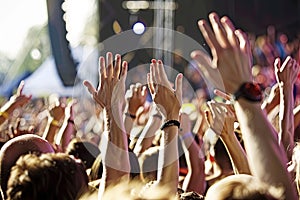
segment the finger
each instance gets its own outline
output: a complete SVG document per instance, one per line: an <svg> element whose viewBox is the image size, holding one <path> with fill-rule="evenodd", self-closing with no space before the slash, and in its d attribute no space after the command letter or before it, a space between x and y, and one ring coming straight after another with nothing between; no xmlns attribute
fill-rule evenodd
<svg viewBox="0 0 300 200"><path fill-rule="evenodd" d="M147 73L147 82L149 90L151 94L154 94L155 90L153 84L153 80L152 82L150 73Z"/></svg>
<svg viewBox="0 0 300 200"><path fill-rule="evenodd" d="M113 76L118 79L119 79L119 77L121 69L121 56L118 54L116 54L115 57L115 61L114 74Z"/></svg>
<svg viewBox="0 0 300 200"><path fill-rule="evenodd" d="M158 84L162 84L161 81L161 79L158 68L158 62L154 59L152 59L153 63L152 61L153 67L154 79L154 83Z"/></svg>
<svg viewBox="0 0 300 200"><path fill-rule="evenodd" d="M105 63L105 59L102 55L99 59L99 76L100 80L99 82L100 84L102 80L103 81L107 76L106 74Z"/></svg>
<svg viewBox="0 0 300 200"><path fill-rule="evenodd" d="M140 83L136 83L135 86L135 91L138 97L141 97L142 84Z"/></svg>
<svg viewBox="0 0 300 200"><path fill-rule="evenodd" d="M8 135L11 140L15 134L15 132L14 128L10 123L9 127L9 131L7 135Z"/></svg>
<svg viewBox="0 0 300 200"><path fill-rule="evenodd" d="M147 95L147 87L144 85L142 88L141 94L143 97Z"/></svg>
<svg viewBox="0 0 300 200"><path fill-rule="evenodd" d="M198 25L203 36L205 40L209 46L211 50L213 57L215 57L217 56L216 53L217 52L221 49L221 47L218 42L213 32L210 27L205 20L200 20L199 22L198 20Z"/></svg>
<svg viewBox="0 0 300 200"><path fill-rule="evenodd" d="M21 95L25 84L24 80L22 80L19 85L17 91L17 95L20 96Z"/></svg>
<svg viewBox="0 0 300 200"><path fill-rule="evenodd" d="M280 68L280 72L282 72L286 66L290 63L291 63L291 59L293 59L289 56L288 55L283 63Z"/></svg>
<svg viewBox="0 0 300 200"><path fill-rule="evenodd" d="M169 81L166 74L163 63L161 60L158 60L158 72L160 75L161 80L164 84L168 84L169 86Z"/></svg>
<svg viewBox="0 0 300 200"><path fill-rule="evenodd" d="M226 32L227 36L227 38L229 42L232 46L238 46L238 40L235 34L234 33L235 29L236 30L230 19L226 16L225 16L221 18L221 22Z"/></svg>
<svg viewBox="0 0 300 200"><path fill-rule="evenodd" d="M205 116L210 126L211 124L212 126L213 121L213 117L214 115L212 106L211 102L207 102L207 104L208 108L210 109L205 111Z"/></svg>
<svg viewBox="0 0 300 200"><path fill-rule="evenodd" d="M21 121L19 117L16 124L16 130L20 130Z"/></svg>
<svg viewBox="0 0 300 200"><path fill-rule="evenodd" d="M152 62L150 65L150 81L152 84L156 83L154 72L154 65Z"/></svg>
<svg viewBox="0 0 300 200"><path fill-rule="evenodd" d="M293 59L293 65L294 69L297 74L299 73L300 68L299 64L298 64L296 59Z"/></svg>
<svg viewBox="0 0 300 200"><path fill-rule="evenodd" d="M211 13L209 16L210 21L212 25L216 38L220 45L224 48L228 47L229 46L229 42L227 38L227 35L223 27L217 14L215 13Z"/></svg>
<svg viewBox="0 0 300 200"><path fill-rule="evenodd" d="M274 66L275 72L277 72L281 69L280 68L281 63L280 58L276 58L274 62Z"/></svg>
<svg viewBox="0 0 300 200"><path fill-rule="evenodd" d="M127 76L128 68L128 64L125 60L124 62L123 60L121 73L120 80L124 83L125 83Z"/></svg>
<svg viewBox="0 0 300 200"><path fill-rule="evenodd" d="M93 86L89 81L85 80L84 82L83 80L83 85L87 88L90 94L94 95L96 92L96 90Z"/></svg>
<svg viewBox="0 0 300 200"><path fill-rule="evenodd" d="M215 89L214 92L214 94L222 98L227 101L230 101L231 100L231 96L225 93L218 89Z"/></svg>
<svg viewBox="0 0 300 200"><path fill-rule="evenodd" d="M111 79L113 76L113 56L111 52L107 52L106 57L107 73L107 77Z"/></svg>
<svg viewBox="0 0 300 200"><path fill-rule="evenodd" d="M247 36L244 32L240 30L236 30L235 33L235 34L237 37L239 41L240 47L240 48L243 52L247 54L251 53L250 50L250 44L247 38Z"/></svg>
<svg viewBox="0 0 300 200"><path fill-rule="evenodd" d="M176 78L175 83L175 92L176 96L178 99L181 105L182 103L182 88L183 74L179 73Z"/></svg>

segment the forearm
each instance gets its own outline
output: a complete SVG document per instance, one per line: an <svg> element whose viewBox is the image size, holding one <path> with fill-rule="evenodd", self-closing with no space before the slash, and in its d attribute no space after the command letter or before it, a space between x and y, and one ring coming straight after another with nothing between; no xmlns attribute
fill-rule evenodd
<svg viewBox="0 0 300 200"><path fill-rule="evenodd" d="M0 112L1 113L0 116L0 125L4 123L10 116L14 110L15 109L13 105L9 102L6 103L6 104L1 107Z"/></svg>
<svg viewBox="0 0 300 200"><path fill-rule="evenodd" d="M165 128L162 134L161 145L161 149L159 153L158 168L158 176L157 174L159 184L163 186L168 188L173 194L176 194L178 185L179 172L178 151L178 127L174 126L170 126Z"/></svg>
<svg viewBox="0 0 300 200"><path fill-rule="evenodd" d="M289 174L286 169L286 165L287 161L286 155L282 147L278 145L277 134L267 119L266 115L261 109L259 103L255 103L249 102L243 99L238 100L234 105L243 136L245 146L248 158L250 169L252 174L268 184L276 186L281 185L285 190L286 199L297 199L296 191L293 186L291 178Z"/></svg>
<svg viewBox="0 0 300 200"><path fill-rule="evenodd" d="M112 114L112 111L107 111L105 108L104 110L105 130L102 136L101 143L101 154L103 157L104 166L105 170L103 175L107 186L108 186L110 182L114 182L122 178L129 178L130 168L129 158L128 151L128 144L127 137L122 119L122 112L117 111Z"/></svg>
<svg viewBox="0 0 300 200"><path fill-rule="evenodd" d="M269 113L278 105L277 103L273 101L269 102L266 100L262 103L261 108L261 109L265 110L268 114Z"/></svg>
<svg viewBox="0 0 300 200"><path fill-rule="evenodd" d="M224 134L221 134L221 140L226 148L226 149L228 153L232 164L234 169L238 170L234 172L237 174L251 174L247 158L246 154L240 143L234 134L235 133L228 133Z"/></svg>
<svg viewBox="0 0 300 200"><path fill-rule="evenodd" d="M55 136L58 131L59 131L60 127L60 125L56 124L53 123L53 119L48 119L48 122L43 134L43 138L49 142L49 143L54 144Z"/></svg>
<svg viewBox="0 0 300 200"><path fill-rule="evenodd" d="M185 148L184 149L185 157L187 161L188 169L188 173L185 178L183 184L182 189L186 191L194 191L200 194L204 194L206 185L205 179L204 166L204 156L200 148L196 143L195 141L192 133L186 133L190 135L183 135L183 137L180 137L182 143Z"/></svg>
<svg viewBox="0 0 300 200"><path fill-rule="evenodd" d="M73 135L75 135L76 131L75 128L74 121L69 119L65 119L61 128L57 134L56 141L56 145L61 145L62 151L65 152L67 148L67 147L71 140Z"/></svg>
<svg viewBox="0 0 300 200"><path fill-rule="evenodd" d="M286 86L284 85L280 87L281 99L280 103L279 120L280 133L279 134L279 142L282 143L287 154L288 160L290 160L292 156L294 145L294 117L293 112L294 106L293 87L291 86Z"/></svg>

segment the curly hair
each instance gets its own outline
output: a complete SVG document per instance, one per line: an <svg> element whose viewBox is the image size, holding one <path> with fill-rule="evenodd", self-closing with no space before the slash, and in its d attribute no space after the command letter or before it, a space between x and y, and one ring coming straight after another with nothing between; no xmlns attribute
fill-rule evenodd
<svg viewBox="0 0 300 200"><path fill-rule="evenodd" d="M9 200L30 200L40 199L49 200L56 199L67 200L75 199L87 188L88 178L83 165L77 162L66 154L62 153L56 154L52 153L44 154L39 156L34 154L29 154L21 156L13 167L10 176L8 183L7 195Z"/></svg>

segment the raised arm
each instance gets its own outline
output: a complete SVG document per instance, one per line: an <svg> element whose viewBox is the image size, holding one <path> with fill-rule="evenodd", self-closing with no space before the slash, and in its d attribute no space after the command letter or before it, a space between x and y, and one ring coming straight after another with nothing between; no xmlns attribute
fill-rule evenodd
<svg viewBox="0 0 300 200"><path fill-rule="evenodd" d="M291 160L292 155L294 146L294 113L293 115L294 103L293 88L297 78L299 71L300 67L297 63L295 59L292 59L289 55L282 64L279 57L277 58L274 63L276 79L278 83L280 92L280 98L279 121L279 143L282 143L287 154L288 160Z"/></svg>
<svg viewBox="0 0 300 200"><path fill-rule="evenodd" d="M153 59L150 68L150 72L147 77L148 86L152 96L152 98L162 116L164 117L165 121L162 127L161 151L159 153L159 159L157 180L159 185L164 187L170 191L170 195L175 195L177 191L179 174L178 147L178 129L180 125L179 120L179 112L181 108L182 102L182 74L178 74L176 78L175 85L175 91L172 87L169 81L165 72L163 63L159 60L157 61Z"/></svg>
<svg viewBox="0 0 300 200"><path fill-rule="evenodd" d="M220 137L225 146L231 161L235 174L251 174L250 171L246 154L240 143L235 135L234 130L235 114L233 108L227 104L210 101L208 103L209 111L207 115L207 120L210 126Z"/></svg>
<svg viewBox="0 0 300 200"><path fill-rule="evenodd" d="M10 116L16 108L21 107L29 103L31 96L27 96L23 94L22 93L24 86L24 81L21 81L17 89L17 93L12 96L11 97L8 102L7 102L1 107L0 112L0 125L4 123Z"/></svg>
<svg viewBox="0 0 300 200"><path fill-rule="evenodd" d="M225 93L234 94L234 106L243 136L245 146L251 173L262 181L275 186L281 185L285 191L286 199L297 199L297 194L289 174L286 169L287 158L282 147L278 145L277 134L268 120L266 114L261 109L261 94L257 85L253 84L251 70L251 61L252 57L249 42L244 32L240 30L236 30L232 23L228 17L224 17L220 20L217 14L211 13L209 16L213 30L205 20L200 20L198 24L202 33L212 52L213 58L212 62L203 63L203 52L193 52L192 57L197 61L200 66L210 69L217 69L220 75L221 79L215 81L224 82Z"/></svg>
<svg viewBox="0 0 300 200"><path fill-rule="evenodd" d="M204 154L201 149L201 146L200 146L196 143L193 132L192 134L191 121L186 113L182 113L180 119L181 124L181 128L179 132L179 137L184 148L184 152L187 163L188 169L188 173L185 178L183 184L182 189L185 191L194 191L200 194L204 194L206 185L204 167Z"/></svg>
<svg viewBox="0 0 300 200"><path fill-rule="evenodd" d="M147 92L146 87L139 83L135 83L137 84L132 84L126 93L126 103L124 117L124 122L126 131L129 136L129 134L136 120L137 116L137 112L140 107L144 106L145 102L146 102Z"/></svg>
<svg viewBox="0 0 300 200"><path fill-rule="evenodd" d="M101 56L99 60L99 84L97 89L93 87L91 83L85 80L84 83L97 105L102 107L103 109L105 124L105 129L101 141L101 152L104 168L99 191L99 197L101 198L105 190L110 184L119 182L122 177L126 180L129 178L130 167L128 151L127 137L123 121L123 110L125 102L125 83L127 72L127 62L123 62L121 68L121 56L117 54L115 57L115 66L113 66L113 55L109 51L106 55L106 62L104 57Z"/></svg>

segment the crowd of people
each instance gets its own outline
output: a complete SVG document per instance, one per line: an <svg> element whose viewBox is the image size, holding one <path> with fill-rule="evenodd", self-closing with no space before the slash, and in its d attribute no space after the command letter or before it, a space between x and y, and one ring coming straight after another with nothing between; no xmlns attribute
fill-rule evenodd
<svg viewBox="0 0 300 200"><path fill-rule="evenodd" d="M236 28L227 16L220 17L215 13L209 13L209 21L203 19L198 22L199 28L211 52L211 56L200 50L192 51L191 57L206 80L210 80L215 85L214 92L215 98L209 98L205 88L198 89L196 98L187 103L183 96L183 73L178 73L174 82L170 82L162 60L152 58L147 75L147 86L137 82L126 89L128 65L119 54L114 55L110 52L99 58L99 85L95 86L88 80L82 82L92 97L80 103L78 99L64 98L52 96L45 102L23 94L22 89L26 83L21 82L15 94L1 106L0 113L1 135L0 168L1 198L10 200L57 199L180 199L205 199L209 200L242 199L261 199L298 200L300 192L300 146L298 139L297 128L300 124L300 107L297 102L299 94L295 88L299 79L299 37L292 47L278 42L274 34L274 27L268 27L268 37L263 37L256 40L260 46L253 44L253 37ZM271 76L264 74L262 69L268 69ZM270 80L266 85L266 79Z"/></svg>

